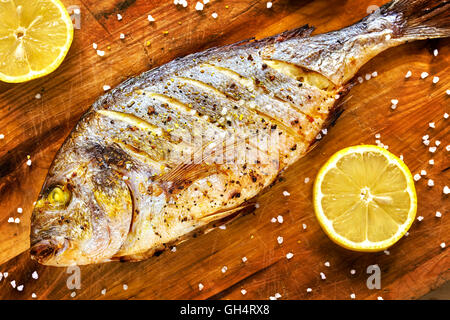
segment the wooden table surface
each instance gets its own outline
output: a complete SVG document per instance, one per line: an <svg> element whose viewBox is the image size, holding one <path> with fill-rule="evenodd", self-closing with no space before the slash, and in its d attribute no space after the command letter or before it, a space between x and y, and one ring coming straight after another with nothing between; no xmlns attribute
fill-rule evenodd
<svg viewBox="0 0 450 320"><path fill-rule="evenodd" d="M0 281L0 299L31 299L32 292L40 299L73 299L71 293L76 292L75 299L100 299L109 298L134 299L266 299L278 293L285 299L349 299L353 292L357 299L415 299L450 280L448 249L440 248L442 241L450 245L449 197L443 194L443 185L449 185L448 145L450 134L448 122L442 115L449 111L450 39L414 42L386 51L365 65L358 75L364 76L376 71L378 76L355 86L347 96L344 113L320 144L304 158L288 169L272 188L258 196L259 208L232 221L225 229L218 229L179 245L176 252L168 251L140 263L112 263L81 267L81 289L71 290L66 286L67 269L41 266L30 260L28 251L31 210L55 153L79 118L103 91L103 85L115 86L127 78L186 54L252 37L263 38L307 23L316 27L315 34L341 28L357 21L366 15L369 6L383 4L381 0L275 0L271 9L266 9L266 1L246 0L212 0L201 13L194 9L195 1L190 0L188 8L177 7L170 1L143 0L62 0L65 5L78 5L81 10L81 29L75 30L74 41L66 59L56 71L44 78L21 84L0 84L0 133L6 136L0 143L0 272L9 272L8 278ZM304 183L306 177L313 179L328 157L341 148L362 143L374 144L377 132L392 153L403 156L413 174L425 169L428 175L416 183L418 195L418 216L424 216L423 221L414 223L409 233L386 253L358 253L345 250L332 243L322 231L314 216L310 182ZM375 264L381 268L381 290L366 287L367 267ZM424 134L429 134L432 145L438 140L442 143L432 155L422 142ZM105 57L99 57L91 46L94 41L105 53ZM270 222L277 215L285 217L282 224ZM11 280L24 287L22 292L11 287ZM391 110L391 99L399 99L397 110ZM20 218L20 223L8 223L9 217ZM434 179L435 187L427 187L427 179ZM147 14L151 14L157 21L149 24ZM431 75L425 79L419 79L424 70ZM281 246L276 242L279 235L285 238ZM404 79L407 70L413 71L410 79ZM436 85L432 83L433 75L441 79ZM30 276L35 270L39 275L37 281ZM285 256L289 251L295 255L289 261ZM290 191L291 197L282 196L283 190ZM27 154L31 157L32 165L27 167ZM213 12L219 13L217 20L210 17ZM118 38L121 32L127 36L123 41ZM441 218L434 217L437 210L443 214ZM429 128L429 122L435 122L435 129ZM326 275L326 281L320 278L321 271ZM429 165L428 159L434 159L435 165ZM434 48L439 50L438 56L433 55ZM119 22L116 13L124 17ZM42 99L34 98L39 92Z"/></svg>

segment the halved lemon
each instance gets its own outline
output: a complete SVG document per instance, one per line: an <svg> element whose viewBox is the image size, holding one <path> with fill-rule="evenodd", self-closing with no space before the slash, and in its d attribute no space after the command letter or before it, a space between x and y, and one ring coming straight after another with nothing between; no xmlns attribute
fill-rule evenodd
<svg viewBox="0 0 450 320"><path fill-rule="evenodd" d="M321 169L316 178L314 188L314 204L316 216L323 230L336 244L351 250L368 252L381 251L386 249L395 243L407 232L415 218L417 207L417 200L413 177L404 162L383 148L369 145L361 145L343 149L332 156Z"/></svg>
<svg viewBox="0 0 450 320"><path fill-rule="evenodd" d="M71 19L64 6L59 0L0 0L0 80L11 83L24 82L49 74L59 66L69 50L73 37L73 27Z"/></svg>

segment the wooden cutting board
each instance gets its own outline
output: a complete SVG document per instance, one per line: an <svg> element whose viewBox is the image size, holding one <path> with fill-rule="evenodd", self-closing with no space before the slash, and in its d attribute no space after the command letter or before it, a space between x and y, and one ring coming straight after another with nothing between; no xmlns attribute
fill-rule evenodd
<svg viewBox="0 0 450 320"><path fill-rule="evenodd" d="M450 98L446 93L450 79L450 39L416 42L386 51L364 66L359 75L378 73L376 77L355 86L345 100L345 111L320 144L303 159L287 170L276 184L257 198L260 207L226 225L226 230L218 229L179 245L176 252L168 251L141 263L112 263L81 267L81 289L71 290L66 286L67 269L40 266L29 259L29 232L31 211L54 155L79 118L103 91L103 85L115 86L126 79L183 55L252 37L263 38L307 23L317 27L315 34L340 29L363 18L374 5L381 5L384 0L275 0L271 9L266 9L266 1L246 0L211 1L201 13L194 9L195 1L191 0L188 8L176 7L171 1L139 0L63 0L66 6L77 5L81 8L81 29L75 31L74 42L65 61L56 71L44 78L21 84L0 84L0 133L6 135L0 144L0 271L9 273L8 278L0 281L0 299L30 299L33 292L40 299L72 299L71 292L77 292L74 298L91 299L117 298L125 299L266 299L278 293L285 299L349 299L353 292L357 299L410 299L422 296L450 279L448 250L440 247L442 241L450 245L449 198L443 194L443 185L449 185L449 153L445 149L450 137L449 122L442 115L450 110ZM374 144L377 132L393 154L402 155L413 174L426 169L427 175L417 182L419 214L424 221L414 223L409 233L386 253L357 253L345 250L332 243L321 230L314 216L311 200L312 182L321 165L338 149L362 143ZM376 264L381 268L381 289L369 289L366 285L368 266ZM429 134L432 145L438 140L442 143L432 155L422 142L424 134ZM95 42L106 54L100 58L91 46ZM11 280L24 287L22 292L11 287ZM391 110L391 99L399 99L397 110ZM283 224L270 222L279 215L284 217ZM21 219L19 224L7 222L10 217ZM427 79L419 79L422 71L431 74ZM427 187L427 179L434 179L435 187ZM153 24L147 20L148 13L157 20ZM404 79L408 69L413 73L410 79ZM441 79L436 85L432 83L433 75ZM276 240L279 235L285 239L280 246ZM35 270L40 277L36 280L30 277ZM295 254L291 260L285 259L288 252ZM32 165L27 167L27 154L31 157ZM442 218L435 218L435 211L442 212ZM284 190L290 191L289 198L282 195ZM218 13L218 19L211 18L213 11ZM439 55L433 56L433 49L439 49ZM321 271L326 275L326 281L320 278ZM124 40L119 39L120 32L126 35ZM435 122L435 128L429 128L429 122ZM435 165L429 165L429 159L434 159ZM124 17L118 22L117 12ZM42 99L34 98L39 92Z"/></svg>

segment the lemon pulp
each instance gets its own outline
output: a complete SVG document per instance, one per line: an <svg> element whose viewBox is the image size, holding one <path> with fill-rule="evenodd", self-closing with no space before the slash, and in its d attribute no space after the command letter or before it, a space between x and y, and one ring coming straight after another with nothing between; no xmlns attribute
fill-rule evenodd
<svg viewBox="0 0 450 320"><path fill-rule="evenodd" d="M333 155L322 168L317 176L314 188L314 202L316 215L323 229L333 241L346 248L359 251L378 251L386 249L400 239L406 232L414 220L417 206L417 202L413 179L409 170L403 162L385 149L374 146L363 145L344 149Z"/></svg>
<svg viewBox="0 0 450 320"><path fill-rule="evenodd" d="M7 82L23 82L46 75L56 69L62 62L70 47L73 37L73 27L71 19L63 5L59 0L1 0L0 5L0 80Z"/></svg>

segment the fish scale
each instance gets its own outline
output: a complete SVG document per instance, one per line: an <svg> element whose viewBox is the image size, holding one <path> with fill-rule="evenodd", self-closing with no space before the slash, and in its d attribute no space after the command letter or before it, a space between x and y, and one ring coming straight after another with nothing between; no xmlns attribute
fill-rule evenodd
<svg viewBox="0 0 450 320"><path fill-rule="evenodd" d="M116 260L142 260L161 250L186 240L198 233L207 231L219 221L233 217L242 209L251 206L252 199L275 180L278 174L303 156L316 145L321 131L336 119L342 109L339 100L351 86L349 81L363 64L382 51L412 40L450 36L450 3L434 0L393 0L351 27L321 35L311 36L312 28L304 27L261 40L251 40L186 56L127 80L98 99L77 124L55 157L32 214L31 243L31 256L42 264L57 266L92 264ZM55 201L53 193L61 195Z"/></svg>

